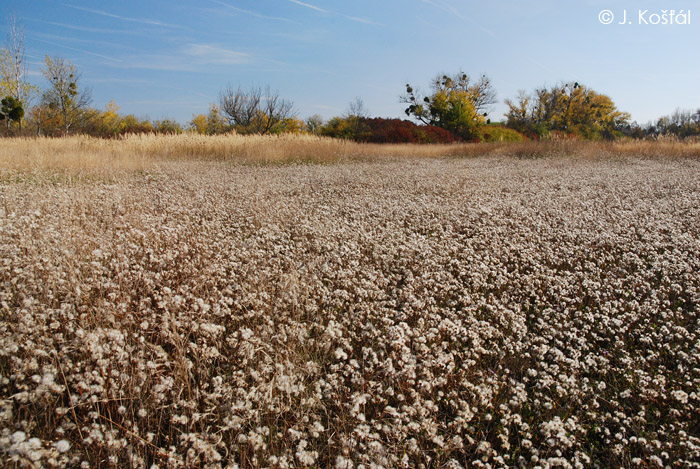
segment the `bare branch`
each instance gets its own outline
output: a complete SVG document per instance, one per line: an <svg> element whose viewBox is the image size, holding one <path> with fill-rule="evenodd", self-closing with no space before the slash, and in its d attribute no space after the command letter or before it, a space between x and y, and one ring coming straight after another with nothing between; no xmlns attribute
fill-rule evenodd
<svg viewBox="0 0 700 469"><path fill-rule="evenodd" d="M236 90L229 86L220 93L220 105L230 124L236 127L237 131L244 133L256 133L263 134L270 133L275 125L293 116L293 103L280 97L276 91L273 92L269 86L264 89L255 86L246 91L239 86Z"/></svg>
<svg viewBox="0 0 700 469"><path fill-rule="evenodd" d="M497 102L496 96L496 92L493 87L490 79L486 76L482 75L478 82L474 84L471 88L473 99L473 103L476 110L479 114L487 111L489 107Z"/></svg>

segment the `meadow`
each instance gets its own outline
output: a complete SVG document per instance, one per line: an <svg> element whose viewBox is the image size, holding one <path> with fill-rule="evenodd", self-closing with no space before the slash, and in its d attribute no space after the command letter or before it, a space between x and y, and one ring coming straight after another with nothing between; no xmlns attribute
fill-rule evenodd
<svg viewBox="0 0 700 469"><path fill-rule="evenodd" d="M586 143L574 141L449 146L367 145L313 137L184 137L5 139L0 148L0 461L4 467L224 467L447 468L474 467L700 467L700 144L669 142Z"/></svg>

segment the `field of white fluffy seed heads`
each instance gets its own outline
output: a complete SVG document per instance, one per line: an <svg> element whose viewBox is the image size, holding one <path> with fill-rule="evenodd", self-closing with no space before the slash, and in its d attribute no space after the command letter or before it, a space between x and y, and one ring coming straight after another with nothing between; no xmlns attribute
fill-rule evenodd
<svg viewBox="0 0 700 469"><path fill-rule="evenodd" d="M117 174L112 178L77 181L31 178L0 184L0 461L4 467L367 467L700 467L700 160L554 157L531 160L491 157L470 159L260 167L198 162L165 162L152 171Z"/></svg>

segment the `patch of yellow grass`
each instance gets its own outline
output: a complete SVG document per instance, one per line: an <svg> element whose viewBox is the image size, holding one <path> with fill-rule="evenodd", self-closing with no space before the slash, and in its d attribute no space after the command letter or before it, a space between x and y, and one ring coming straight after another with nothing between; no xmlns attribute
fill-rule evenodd
<svg viewBox="0 0 700 469"><path fill-rule="evenodd" d="M4 138L0 151L0 175L16 172L33 172L47 170L95 174L116 170L141 171L152 169L165 160L197 160L252 164L280 164L298 162L323 163L385 159L497 156L540 157L561 155L594 158L614 156L675 157L700 157L700 143L634 141L606 142L590 142L571 140L539 142L474 144L470 143L425 145L407 144L366 144L308 135L244 136L233 134L210 136L185 134L181 135L131 135L111 140L80 136L65 138Z"/></svg>

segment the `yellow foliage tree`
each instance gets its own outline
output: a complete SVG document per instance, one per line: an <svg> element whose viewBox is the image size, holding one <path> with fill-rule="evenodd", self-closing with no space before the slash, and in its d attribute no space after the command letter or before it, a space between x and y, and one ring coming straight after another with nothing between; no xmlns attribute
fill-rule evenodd
<svg viewBox="0 0 700 469"><path fill-rule="evenodd" d="M453 76L444 75L435 77L432 84L433 93L429 96L422 96L417 93L410 84L406 84L406 93L402 96L401 101L409 105L405 110L406 114L415 118L422 123L443 128L451 132L462 139L469 140L480 138L479 128L486 122L487 108L495 102L495 92L488 77L482 76L477 82L472 82L470 78L466 73L461 72Z"/></svg>
<svg viewBox="0 0 700 469"><path fill-rule="evenodd" d="M120 108L115 102L114 100L110 100L110 102L106 105L105 110L101 115L100 121L100 134L107 136L113 136L118 132L121 119L118 112Z"/></svg>
<svg viewBox="0 0 700 469"><path fill-rule="evenodd" d="M304 131L305 127L304 121L296 117L290 117L284 119L280 122L279 122L272 128L271 133L287 133L300 134Z"/></svg>
<svg viewBox="0 0 700 469"><path fill-rule="evenodd" d="M576 82L571 82L555 86L550 89L544 88L537 89L531 96L521 91L517 101L505 100L510 109L507 115L509 127L526 132L533 132L542 137L547 137L553 130L594 140L615 138L620 133L619 129L628 124L631 117L628 113L620 111L610 98Z"/></svg>
<svg viewBox="0 0 700 469"><path fill-rule="evenodd" d="M203 114L197 114L199 115L194 115L192 119L189 124L189 127L191 131L198 134L203 135L207 134L208 122L207 116Z"/></svg>

